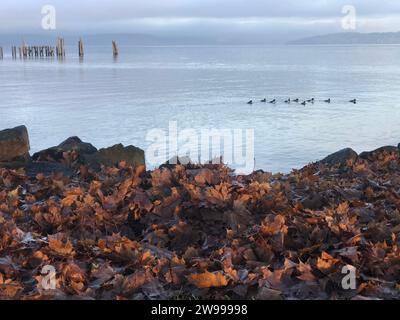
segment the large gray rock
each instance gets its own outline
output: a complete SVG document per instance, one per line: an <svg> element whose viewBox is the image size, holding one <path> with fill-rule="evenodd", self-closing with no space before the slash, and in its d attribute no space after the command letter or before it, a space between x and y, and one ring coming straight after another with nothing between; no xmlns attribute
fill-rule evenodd
<svg viewBox="0 0 400 320"><path fill-rule="evenodd" d="M321 159L321 163L327 164L330 165L338 165L336 164L342 165L346 165L349 160L353 162L355 162L358 157L358 155L353 149L349 148L346 148L341 150L330 155L322 160Z"/></svg>
<svg viewBox="0 0 400 320"><path fill-rule="evenodd" d="M118 144L111 147L107 148L100 149L98 152L91 154L85 156L85 163L94 168L99 169L102 165L110 167L115 166L121 161L126 161L130 165L136 166L137 165L145 165L145 155L143 150L139 148L133 146L129 146L125 147L121 144Z"/></svg>
<svg viewBox="0 0 400 320"><path fill-rule="evenodd" d="M38 152L33 155L32 158L35 161L58 161L62 159L64 152L70 152L75 151L82 160L85 155L89 155L97 152L97 150L92 144L84 142L78 137L74 136L76 137L71 137L66 140L57 146L46 149Z"/></svg>
<svg viewBox="0 0 400 320"><path fill-rule="evenodd" d="M29 150L30 148L28 132L26 126L19 126L12 129L7 129L0 132L0 162L6 162L26 160L29 159Z"/></svg>
<svg viewBox="0 0 400 320"><path fill-rule="evenodd" d="M375 150L366 152L362 152L359 156L360 158L368 160L371 157L373 157L378 154L381 153L385 152L390 154L391 153L399 153L399 148L394 146L384 146Z"/></svg>

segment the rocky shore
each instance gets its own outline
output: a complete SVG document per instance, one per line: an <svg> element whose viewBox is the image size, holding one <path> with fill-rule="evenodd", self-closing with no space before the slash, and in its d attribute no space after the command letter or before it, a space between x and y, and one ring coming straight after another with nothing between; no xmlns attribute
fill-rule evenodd
<svg viewBox="0 0 400 320"><path fill-rule="evenodd" d="M135 147L118 145L100 150L76 137L71 137L57 146L30 155L27 129L23 126L0 132L0 299L319 299L400 299L400 159L398 147L390 146L359 154L350 149L344 149L318 162L287 174L274 174L258 171L246 176L235 175L225 165L172 165L146 172L144 151ZM44 270L47 265L55 269L54 286L47 288Z"/></svg>
<svg viewBox="0 0 400 320"><path fill-rule="evenodd" d="M30 146L28 132L26 126L21 126L14 128L0 131L0 167L11 168L26 168L26 175L34 177L39 173L47 174L56 173L62 173L66 176L72 176L74 173L73 168L82 165L87 165L92 169L98 171L103 166L112 166L117 165L120 161L124 161L130 165L145 165L145 160L144 151L134 146L127 146L125 147L121 144L98 150L92 144L82 141L77 137L71 137L56 146L38 152L30 156L29 152Z"/></svg>

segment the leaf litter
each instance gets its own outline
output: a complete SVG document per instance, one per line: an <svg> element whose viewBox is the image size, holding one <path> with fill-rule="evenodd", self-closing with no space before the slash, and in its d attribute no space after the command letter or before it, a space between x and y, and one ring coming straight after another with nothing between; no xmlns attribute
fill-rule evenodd
<svg viewBox="0 0 400 320"><path fill-rule="evenodd" d="M225 165L184 166L176 165L145 172L145 167L131 167L122 162L116 167L93 172L88 167L71 165L78 173L70 179L59 174L30 178L22 171L0 169L0 299L275 299L400 299L400 161L398 153L383 150L365 159L342 165L327 165L315 163L285 175L256 172L247 176L237 176ZM356 271L356 287L349 290L342 288L343 266L353 266ZM45 266L54 266L56 287L49 290L43 287L46 275L41 272Z"/></svg>

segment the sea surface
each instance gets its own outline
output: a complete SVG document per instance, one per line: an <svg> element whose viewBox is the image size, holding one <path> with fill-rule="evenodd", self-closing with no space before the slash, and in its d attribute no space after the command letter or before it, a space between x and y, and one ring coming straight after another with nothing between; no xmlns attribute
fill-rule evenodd
<svg viewBox="0 0 400 320"><path fill-rule="evenodd" d="M168 131L171 121L176 121L178 129L254 129L255 168L275 172L286 172L322 158L329 154L345 147L351 147L359 152L386 145L397 145L400 141L400 46L309 46L195 47L139 47L120 44L120 55L117 60L112 57L111 46L86 46L84 60L77 58L77 46L68 46L65 60L49 59L11 60L9 49L5 48L5 57L0 62L0 129L25 124L29 130L32 153L57 144L69 137L76 135L98 147L106 147L117 143L132 144L147 150L151 144L146 137L152 129ZM285 104L286 98L315 99L315 103L304 106L295 103ZM259 102L263 97L279 101L275 105ZM321 101L328 98L332 99L331 105ZM357 98L358 104L348 103L353 98ZM253 105L245 104L251 99L255 100Z"/></svg>

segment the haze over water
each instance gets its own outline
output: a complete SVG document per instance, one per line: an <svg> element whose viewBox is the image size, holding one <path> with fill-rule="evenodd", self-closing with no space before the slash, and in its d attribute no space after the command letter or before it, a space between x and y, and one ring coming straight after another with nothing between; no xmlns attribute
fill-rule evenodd
<svg viewBox="0 0 400 320"><path fill-rule="evenodd" d="M149 144L145 139L148 130L156 128L168 130L169 121L177 121L179 130L189 128L254 129L256 167L269 171L288 171L324 157L329 154L345 147L351 147L359 152L390 144L397 145L400 141L400 100L398 92L400 87L400 46L301 46L217 47L131 47L120 44L120 58L113 60L110 46L86 46L83 63L78 60L76 46L68 47L66 60L62 62L47 59L11 60L9 51L0 64L0 129L24 124L28 127L31 143L31 153L56 145L70 136L76 135L98 147L106 147L117 143L132 144L146 150ZM304 99L315 98L316 103L305 106L282 103L288 97ZM276 105L257 102L264 97L279 100ZM347 102L354 97L359 101L356 105ZM327 104L320 100L331 98L333 103ZM250 106L245 103L251 99L256 103Z"/></svg>

